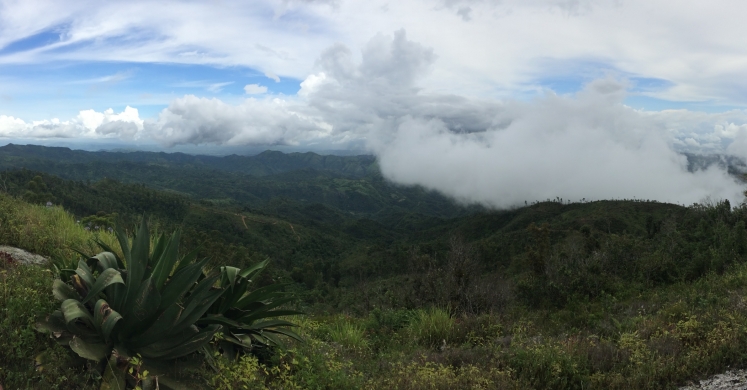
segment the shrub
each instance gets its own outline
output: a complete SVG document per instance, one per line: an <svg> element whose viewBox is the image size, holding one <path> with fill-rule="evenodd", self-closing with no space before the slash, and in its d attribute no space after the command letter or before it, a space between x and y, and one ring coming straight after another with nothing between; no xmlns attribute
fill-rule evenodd
<svg viewBox="0 0 747 390"><path fill-rule="evenodd" d="M203 277L202 271L207 261L193 262L193 257L178 258L179 232L175 233L168 239L162 234L150 251L150 235L144 218L130 245L126 235L119 230L117 234L124 257L120 259L111 252L103 252L89 259L96 272L90 268L86 261L81 260L71 280L72 286L57 278L52 285L55 298L62 302L60 308L37 325L39 330L48 333L62 345L67 345L81 357L105 364L106 370L104 381L115 388L125 388L125 368L142 356L142 363L136 363L138 368L142 365L153 372L159 363L189 355L204 346L221 327L215 324L202 329L193 325L224 291L211 288L219 276ZM136 383L142 378L135 377Z"/></svg>

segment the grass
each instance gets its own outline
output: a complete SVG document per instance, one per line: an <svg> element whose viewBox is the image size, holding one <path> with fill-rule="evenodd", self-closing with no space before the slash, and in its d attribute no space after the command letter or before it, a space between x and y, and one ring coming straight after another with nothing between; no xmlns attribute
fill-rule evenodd
<svg viewBox="0 0 747 390"><path fill-rule="evenodd" d="M351 322L343 321L339 322L332 326L329 334L331 341L339 344L348 349L362 352L369 349L369 343L364 334L365 331L363 326Z"/></svg>
<svg viewBox="0 0 747 390"><path fill-rule="evenodd" d="M94 253L98 248L90 239L97 237L111 247L118 248L115 236L105 231L97 232L88 231L76 221L73 216L60 207L49 207L30 204L4 194L0 193L0 224L0 243L21 248L25 250L52 258L52 260L77 258L77 254L73 249L79 249L87 253Z"/></svg>
<svg viewBox="0 0 747 390"><path fill-rule="evenodd" d="M423 346L430 347L445 346L447 342L452 341L452 331L454 328L454 321L446 310L434 307L426 310L417 310L407 329L412 340Z"/></svg>

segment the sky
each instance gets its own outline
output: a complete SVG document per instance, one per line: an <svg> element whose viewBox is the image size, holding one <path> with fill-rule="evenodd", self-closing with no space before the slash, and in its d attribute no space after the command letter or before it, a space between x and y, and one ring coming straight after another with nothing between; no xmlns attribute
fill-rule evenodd
<svg viewBox="0 0 747 390"><path fill-rule="evenodd" d="M504 208L556 197L572 200L636 198L688 204L709 199L743 202L745 186L716 166L688 173L683 152L747 157L747 26L741 16L747 13L747 2L733 0L397 0L116 1L0 1L0 143L28 143L92 149L130 149L247 154L270 148L287 151L328 151L376 154L384 176L396 183L422 185L464 202Z"/></svg>

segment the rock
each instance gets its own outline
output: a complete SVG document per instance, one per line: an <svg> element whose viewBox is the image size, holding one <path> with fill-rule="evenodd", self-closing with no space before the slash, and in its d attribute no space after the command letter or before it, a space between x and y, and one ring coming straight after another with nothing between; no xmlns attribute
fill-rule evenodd
<svg viewBox="0 0 747 390"><path fill-rule="evenodd" d="M50 260L43 256L36 254L31 253L26 251L22 249L9 246L0 246L0 253L6 253L10 255L13 260L20 264L27 265L40 265L45 263Z"/></svg>
<svg viewBox="0 0 747 390"><path fill-rule="evenodd" d="M697 384L693 384L682 387L678 390L747 390L747 370L731 370L721 374L716 375L707 379L702 380Z"/></svg>

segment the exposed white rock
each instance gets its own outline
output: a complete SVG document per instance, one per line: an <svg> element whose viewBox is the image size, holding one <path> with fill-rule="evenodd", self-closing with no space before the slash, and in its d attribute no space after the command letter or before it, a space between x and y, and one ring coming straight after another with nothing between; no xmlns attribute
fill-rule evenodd
<svg viewBox="0 0 747 390"><path fill-rule="evenodd" d="M712 377L700 381L699 384L693 384L679 388L682 390L747 390L747 370L731 370L722 374L718 374Z"/></svg>
<svg viewBox="0 0 747 390"><path fill-rule="evenodd" d="M31 253L22 249L9 246L0 246L0 253L4 252L10 255L14 260L20 264L29 265L31 264L38 265L46 263L49 259L43 256L36 254Z"/></svg>

